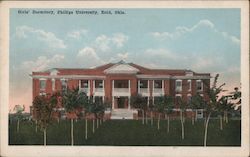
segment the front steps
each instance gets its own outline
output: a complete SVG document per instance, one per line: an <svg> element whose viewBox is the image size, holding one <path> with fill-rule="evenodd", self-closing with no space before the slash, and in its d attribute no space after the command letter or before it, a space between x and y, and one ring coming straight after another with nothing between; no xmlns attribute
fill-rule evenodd
<svg viewBox="0 0 250 157"><path fill-rule="evenodd" d="M136 110L126 109L115 109L111 111L111 119L133 119L135 113L136 115L137 113L137 111Z"/></svg>

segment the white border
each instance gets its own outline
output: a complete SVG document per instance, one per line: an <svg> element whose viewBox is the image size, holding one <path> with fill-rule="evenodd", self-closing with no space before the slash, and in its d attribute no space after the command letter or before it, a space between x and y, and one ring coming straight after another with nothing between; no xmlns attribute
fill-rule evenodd
<svg viewBox="0 0 250 157"><path fill-rule="evenodd" d="M121 156L125 157L130 156L226 156L228 157L249 156L249 52L249 5L248 1L167 1L88 1L78 1L74 2L64 1L47 1L43 2L27 1L11 1L7 2L5 1L0 3L1 7L0 9L1 13L1 34L0 74L0 97L1 111L0 115L1 119L1 147L0 151L2 156L80 156ZM8 114L9 94L9 24L9 8L33 8L31 7L42 8L119 8L182 8L186 7L191 8L241 8L241 70L242 92L242 146L240 147L159 147L111 147L103 146L99 147L89 146L46 146L48 147L40 146L8 146Z"/></svg>

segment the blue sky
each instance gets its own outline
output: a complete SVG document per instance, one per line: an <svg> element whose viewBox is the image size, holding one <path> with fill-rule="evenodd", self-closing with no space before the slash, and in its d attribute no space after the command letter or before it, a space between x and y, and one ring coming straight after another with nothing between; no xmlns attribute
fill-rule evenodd
<svg viewBox="0 0 250 157"><path fill-rule="evenodd" d="M20 104L31 105L31 79L28 75L33 71L37 71L55 67L74 68L84 68L96 66L110 62L117 62L122 59L128 62L133 62L147 67L156 68L185 69L190 69L197 72L208 72L213 75L217 73L221 74L220 82L225 82L229 90L233 90L233 86L240 86L240 9L104 9L113 11L113 15L104 15L100 14L101 9L90 9L99 11L99 15L44 15L30 14L26 15L17 13L17 9L11 9L10 18L10 87L11 105ZM121 15L115 15L113 10L122 10L127 14ZM48 9L56 12L58 9Z"/></svg>

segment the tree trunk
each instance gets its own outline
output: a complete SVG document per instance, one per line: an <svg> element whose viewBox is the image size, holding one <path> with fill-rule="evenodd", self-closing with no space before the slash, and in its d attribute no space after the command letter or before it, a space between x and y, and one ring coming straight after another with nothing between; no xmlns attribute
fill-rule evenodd
<svg viewBox="0 0 250 157"><path fill-rule="evenodd" d="M153 126L153 112L151 110L151 126Z"/></svg>
<svg viewBox="0 0 250 157"><path fill-rule="evenodd" d="M37 119L35 122L36 127L35 128L36 134L38 130L37 123Z"/></svg>
<svg viewBox="0 0 250 157"><path fill-rule="evenodd" d="M162 115L158 114L158 131L160 128L160 116Z"/></svg>
<svg viewBox="0 0 250 157"><path fill-rule="evenodd" d="M146 121L146 126L148 124L148 120L147 113L146 111L145 117Z"/></svg>
<svg viewBox="0 0 250 157"><path fill-rule="evenodd" d="M192 125L194 125L194 116L192 116Z"/></svg>
<svg viewBox="0 0 250 157"><path fill-rule="evenodd" d="M58 117L57 121L59 125L60 122L60 119Z"/></svg>
<svg viewBox="0 0 250 157"><path fill-rule="evenodd" d="M184 128L183 115L182 111L180 111L180 117L181 121L182 133L182 139L184 139Z"/></svg>
<svg viewBox="0 0 250 157"><path fill-rule="evenodd" d="M100 120L100 127L102 124L102 117Z"/></svg>
<svg viewBox="0 0 250 157"><path fill-rule="evenodd" d="M85 139L89 138L88 137L88 124L87 126L88 121L86 117L85 119Z"/></svg>
<svg viewBox="0 0 250 157"><path fill-rule="evenodd" d="M44 145L45 147L47 143L46 140L46 127L43 132L44 134Z"/></svg>
<svg viewBox="0 0 250 157"><path fill-rule="evenodd" d="M144 124L144 110L142 110L142 124Z"/></svg>
<svg viewBox="0 0 250 157"><path fill-rule="evenodd" d="M19 133L19 129L20 121L18 117L17 126L17 133Z"/></svg>
<svg viewBox="0 0 250 157"><path fill-rule="evenodd" d="M74 129L73 125L74 121L75 120L71 119L71 144L73 147L74 143Z"/></svg>
<svg viewBox="0 0 250 157"><path fill-rule="evenodd" d="M95 130L95 119L93 119L93 126L92 131L94 134Z"/></svg>
<svg viewBox="0 0 250 157"><path fill-rule="evenodd" d="M225 117L226 115L225 119L226 117L226 123L228 123L228 112L226 111L225 110L226 114Z"/></svg>
<svg viewBox="0 0 250 157"><path fill-rule="evenodd" d="M97 123L97 128L99 128L99 118L96 119Z"/></svg>
<svg viewBox="0 0 250 157"><path fill-rule="evenodd" d="M206 147L207 143L207 135L208 125L211 113L210 112L206 121L205 129L204 140L204 147Z"/></svg>
<svg viewBox="0 0 250 157"><path fill-rule="evenodd" d="M169 129L170 126L170 123L169 116L167 116L168 125L167 130L169 134L170 127Z"/></svg>
<svg viewBox="0 0 250 157"><path fill-rule="evenodd" d="M196 108L195 113L195 120L197 123L198 116L197 118L197 113L198 113Z"/></svg>
<svg viewBox="0 0 250 157"><path fill-rule="evenodd" d="M221 115L219 116L220 122L220 130L223 130L223 125L222 116Z"/></svg>

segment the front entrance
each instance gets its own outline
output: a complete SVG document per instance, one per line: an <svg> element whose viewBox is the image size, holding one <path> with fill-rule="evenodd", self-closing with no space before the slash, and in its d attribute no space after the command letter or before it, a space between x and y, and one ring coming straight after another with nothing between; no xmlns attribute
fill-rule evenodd
<svg viewBox="0 0 250 157"><path fill-rule="evenodd" d="M115 108L121 109L125 109L128 108L128 97L124 97L120 96L122 97L116 97L115 100L115 106L114 104Z"/></svg>

